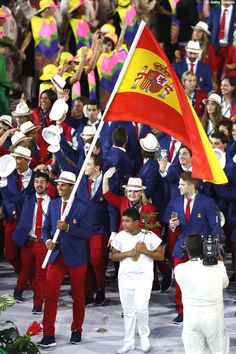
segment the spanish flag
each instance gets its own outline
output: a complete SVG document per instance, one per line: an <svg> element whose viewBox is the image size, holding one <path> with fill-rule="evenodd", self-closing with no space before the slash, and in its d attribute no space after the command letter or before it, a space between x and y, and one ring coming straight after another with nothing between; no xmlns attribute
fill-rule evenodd
<svg viewBox="0 0 236 354"><path fill-rule="evenodd" d="M202 179L217 184L227 183L227 179L214 152L202 126L175 73L165 54L144 21L142 21L116 84L103 116L104 121L133 121L153 126L175 138L191 149L192 153L192 174L194 178Z"/></svg>

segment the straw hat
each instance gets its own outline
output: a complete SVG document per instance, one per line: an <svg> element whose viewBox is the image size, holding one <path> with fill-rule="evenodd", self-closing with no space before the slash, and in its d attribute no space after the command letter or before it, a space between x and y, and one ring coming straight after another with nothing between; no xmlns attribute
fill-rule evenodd
<svg viewBox="0 0 236 354"><path fill-rule="evenodd" d="M0 175L1 179L3 176L4 178L9 176L14 170L16 167L16 161L14 157L9 154L7 154L0 157Z"/></svg>
<svg viewBox="0 0 236 354"><path fill-rule="evenodd" d="M186 51L198 54L199 52L200 54L201 50L200 43L196 41L189 41L186 47L185 48Z"/></svg>
<svg viewBox="0 0 236 354"><path fill-rule="evenodd" d="M7 115L4 115L0 116L0 122L1 122L7 125L11 128L12 128L12 120L11 116Z"/></svg>
<svg viewBox="0 0 236 354"><path fill-rule="evenodd" d="M34 125L31 121L27 121L20 126L20 130L24 135L35 129L39 129L41 127Z"/></svg>
<svg viewBox="0 0 236 354"><path fill-rule="evenodd" d="M45 141L50 145L54 146L58 146L60 143L61 138L60 133L60 131L58 127L54 125L50 125L49 127L45 127L42 131L42 136Z"/></svg>
<svg viewBox="0 0 236 354"><path fill-rule="evenodd" d="M62 171L59 177L55 182L59 182L63 183L74 184L76 183L76 175L74 173L67 171Z"/></svg>
<svg viewBox="0 0 236 354"><path fill-rule="evenodd" d="M141 191L145 189L146 189L146 187L142 185L142 179L140 178L136 178L130 177L128 181L128 184L127 185L123 185L123 186L126 190L130 189L129 190L137 191Z"/></svg>
<svg viewBox="0 0 236 354"><path fill-rule="evenodd" d="M208 29L208 24L202 21L199 21L195 26L191 26L192 29L199 29L208 34L209 35L211 35L211 33Z"/></svg>
<svg viewBox="0 0 236 354"><path fill-rule="evenodd" d="M68 112L68 108L69 108L67 103L62 99L57 99L54 103L49 114L49 118L54 121L56 121L62 118L62 116Z"/></svg>
<svg viewBox="0 0 236 354"><path fill-rule="evenodd" d="M57 74L52 77L50 77L50 79L53 84L58 92L63 92L63 90L66 84L66 82L63 77Z"/></svg>
<svg viewBox="0 0 236 354"><path fill-rule="evenodd" d="M72 13L72 12L80 7L85 4L86 0L70 0L69 6L68 13Z"/></svg>
<svg viewBox="0 0 236 354"><path fill-rule="evenodd" d="M34 112L32 110L31 112L26 102L25 101L21 101L16 107L15 111L14 111L11 113L12 115L17 117L17 116L21 117L19 116L25 116L30 115Z"/></svg>
<svg viewBox="0 0 236 354"><path fill-rule="evenodd" d="M86 140L90 138L95 136L96 132L96 127L94 126L84 126L82 133L79 135L85 140Z"/></svg>
<svg viewBox="0 0 236 354"><path fill-rule="evenodd" d="M14 149L20 142L24 141L28 141L32 139L33 138L27 137L20 131L16 131L11 138L12 146L11 144L10 149Z"/></svg>
<svg viewBox="0 0 236 354"><path fill-rule="evenodd" d="M60 7L52 0L40 0L39 7L37 11L37 14L41 13L43 11L48 8L55 8L53 9Z"/></svg>
<svg viewBox="0 0 236 354"><path fill-rule="evenodd" d="M155 152L157 149L159 144L157 139L152 133L148 133L146 137L139 140L140 145L142 148L144 150L148 152Z"/></svg>
<svg viewBox="0 0 236 354"><path fill-rule="evenodd" d="M208 101L210 101L214 102L220 106L221 108L222 104L221 102L221 98L218 94L214 93L211 93L213 94L210 94L208 98L203 100L202 102L205 104L207 104Z"/></svg>
<svg viewBox="0 0 236 354"><path fill-rule="evenodd" d="M51 77L57 74L58 68L56 65L53 64L50 64L46 65L43 69L43 74L38 78L41 80L46 81L50 80Z"/></svg>
<svg viewBox="0 0 236 354"><path fill-rule="evenodd" d="M13 156L16 158L16 157L20 157L28 160L31 160L31 150L30 150L27 148L21 146L17 146L14 152L10 154Z"/></svg>

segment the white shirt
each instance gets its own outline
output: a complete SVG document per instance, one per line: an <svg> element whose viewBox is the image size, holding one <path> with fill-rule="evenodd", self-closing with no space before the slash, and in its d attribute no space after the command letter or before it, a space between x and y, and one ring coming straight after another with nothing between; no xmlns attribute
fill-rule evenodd
<svg viewBox="0 0 236 354"><path fill-rule="evenodd" d="M230 6L226 8L223 6L221 6L221 11L220 24L225 9L227 10L226 13L225 21L224 38L218 42L220 42L220 44L227 45L228 43L228 35L230 27L230 23L233 9L233 5L230 5Z"/></svg>
<svg viewBox="0 0 236 354"><path fill-rule="evenodd" d="M143 254L140 254L139 258L134 262L130 256L120 261L120 264L118 278L123 280L121 282L127 282L128 286L130 282L142 279L146 279L153 280L153 258L147 256ZM127 252L134 248L137 242L144 242L146 245L148 250L153 251L160 245L162 241L157 235L150 231L141 230L140 234L132 235L127 232L123 230L116 235L112 241L112 247L121 252Z"/></svg>
<svg viewBox="0 0 236 354"><path fill-rule="evenodd" d="M188 66L188 71L191 71L191 64L194 64L193 71L194 75L196 72L197 66L199 59L197 59L193 62L190 61L188 57L186 58L186 62Z"/></svg>
<svg viewBox="0 0 236 354"><path fill-rule="evenodd" d="M36 198L43 198L42 205L43 212L42 217L42 224L43 224L45 217L45 216L47 212L49 203L51 199L48 195L41 196L36 193ZM35 233L36 221L36 217L38 206L37 200L34 208L34 213L33 218L32 225L31 229L29 233L30 236L37 238L36 234Z"/></svg>
<svg viewBox="0 0 236 354"><path fill-rule="evenodd" d="M185 263L177 265L174 271L176 280L180 287L182 294L182 299L184 307L184 311L189 310L194 310L199 311L200 307L212 306L216 306L223 305L223 289L227 287L229 283L229 281L224 264L223 262L219 261L217 265L211 266L204 266L199 257L197 260L191 260Z"/></svg>
<svg viewBox="0 0 236 354"><path fill-rule="evenodd" d="M191 198L190 207L190 213L191 213L194 203L196 196L197 193L196 193L190 197L185 197L184 200L184 212L186 212L186 208L187 204L189 198Z"/></svg>

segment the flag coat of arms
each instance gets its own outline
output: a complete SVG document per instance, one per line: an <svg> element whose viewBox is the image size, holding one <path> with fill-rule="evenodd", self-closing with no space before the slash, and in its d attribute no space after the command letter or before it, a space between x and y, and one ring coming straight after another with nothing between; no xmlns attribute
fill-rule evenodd
<svg viewBox="0 0 236 354"><path fill-rule="evenodd" d="M142 21L109 101L103 116L104 121L130 121L146 124L155 127L179 140L192 151L192 174L194 178L198 178L218 184L227 183L227 178L214 152L198 117L186 95L182 86L166 56L162 49L149 29L146 23Z"/></svg>

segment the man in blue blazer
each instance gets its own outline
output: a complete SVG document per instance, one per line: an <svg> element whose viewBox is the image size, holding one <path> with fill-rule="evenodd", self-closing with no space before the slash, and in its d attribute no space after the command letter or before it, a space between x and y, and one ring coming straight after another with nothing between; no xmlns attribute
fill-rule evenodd
<svg viewBox="0 0 236 354"><path fill-rule="evenodd" d="M34 172L29 166L31 159L31 151L23 146L18 146L15 150L11 155L15 157L16 161L16 169L6 178L1 180L0 185L0 190L3 197L2 205L4 212L5 217L4 221L5 243L5 258L14 268L18 273L20 268L19 259L19 249L13 241L12 238L14 230L16 226L16 222L20 217L22 206L22 200L18 202L13 202L11 197L19 194L24 195L28 191L33 189Z"/></svg>
<svg viewBox="0 0 236 354"><path fill-rule="evenodd" d="M196 191L197 180L192 178L191 172L185 172L180 175L179 184L180 197L175 198L170 201L165 212L165 221L169 223L170 228L173 232L177 231L178 236L175 245L173 253L174 261L174 267L179 264L187 261L188 257L183 254L182 248L188 235L195 233L206 236L210 235L214 236L221 235L221 230L219 218L219 210L214 200ZM176 304L178 315L174 320L175 323L179 323L183 321L183 307L180 288L176 282Z"/></svg>
<svg viewBox="0 0 236 354"><path fill-rule="evenodd" d="M21 264L20 272L18 277L16 286L14 290L14 298L19 302L23 301L22 293L29 281L34 293L32 314L41 314L44 298L45 288L46 270L41 267L47 251L42 236L42 226L48 207L50 200L47 190L49 179L48 175L39 171L35 173L34 180L34 191L26 192L25 195L19 194L13 198L23 200L21 214L12 238L16 244L21 247L21 252L20 256Z"/></svg>
<svg viewBox="0 0 236 354"><path fill-rule="evenodd" d="M220 6L210 6L210 13L208 18L208 22L209 30L211 33L210 42L214 45L216 56L216 61L218 84L219 85L222 75L224 67L225 60L227 56L229 47L233 41L233 33L235 29L236 23L236 5L235 1L227 0L221 0Z"/></svg>
<svg viewBox="0 0 236 354"><path fill-rule="evenodd" d="M184 72L188 71L192 71L197 77L197 88L204 92L209 93L212 89L212 75L211 70L209 65L204 63L198 59L201 52L201 50L199 42L189 41L186 47L186 57L179 63L174 64L174 69L181 83L182 76Z"/></svg>
<svg viewBox="0 0 236 354"><path fill-rule="evenodd" d="M43 226L42 231L43 236L47 249L52 251L49 261L47 272L44 314L43 321L43 332L44 336L38 345L42 347L51 347L56 345L55 336L55 324L57 309L57 302L62 282L67 271L70 277L73 303L73 320L71 324L71 336L70 343L76 344L81 341L82 326L84 318L85 307L84 298L84 288L88 259L86 248L86 241L91 234L90 225L91 212L84 201L75 198L71 201L70 197L77 177L72 173L64 170L56 181L58 192L60 197L50 202ZM71 203L71 209L63 222L62 215L67 203ZM58 240L55 244L52 239L56 229L60 230Z"/></svg>

